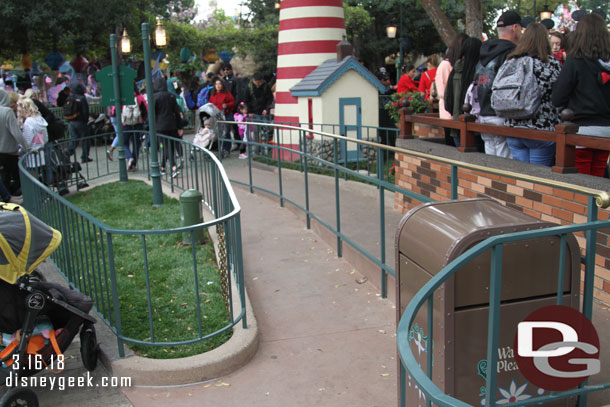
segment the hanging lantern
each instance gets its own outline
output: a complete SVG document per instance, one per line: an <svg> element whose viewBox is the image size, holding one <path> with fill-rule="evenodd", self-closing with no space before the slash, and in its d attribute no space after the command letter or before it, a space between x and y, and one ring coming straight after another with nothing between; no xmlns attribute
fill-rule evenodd
<svg viewBox="0 0 610 407"><path fill-rule="evenodd" d="M397 26L394 24L389 24L391 25L386 25L386 33L388 38L395 38L397 33Z"/></svg>
<svg viewBox="0 0 610 407"><path fill-rule="evenodd" d="M543 9L540 13L540 20L551 19L553 12L547 7L549 6L545 4Z"/></svg>
<svg viewBox="0 0 610 407"><path fill-rule="evenodd" d="M131 41L126 31L126 29L124 29L122 37L120 41L120 45L121 51L122 54L127 55L131 53Z"/></svg>
<svg viewBox="0 0 610 407"><path fill-rule="evenodd" d="M160 19L161 18L157 18L157 24L156 28L154 32L154 41L157 48L163 48L167 46L167 40L166 31Z"/></svg>

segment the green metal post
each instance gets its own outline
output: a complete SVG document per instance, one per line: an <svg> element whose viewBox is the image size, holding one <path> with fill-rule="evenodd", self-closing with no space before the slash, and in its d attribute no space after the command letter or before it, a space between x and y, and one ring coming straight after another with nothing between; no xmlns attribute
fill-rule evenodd
<svg viewBox="0 0 610 407"><path fill-rule="evenodd" d="M151 147L151 173L153 193L153 206L163 206L163 197L160 176L161 178L158 156L158 148L156 136L155 115L155 102L153 94L153 88L150 58L151 60L149 27L149 23L142 23L142 34L145 72L147 93L148 107L149 135Z"/></svg>
<svg viewBox="0 0 610 407"><path fill-rule="evenodd" d="M305 194L306 221L306 227L308 230L311 229L311 222L310 209L309 196L308 173L308 158L306 152L306 138L302 130L301 132L301 137L304 141L303 142L304 160L303 160Z"/></svg>
<svg viewBox="0 0 610 407"><path fill-rule="evenodd" d="M500 325L500 307L502 276L503 245L501 244L492 247L492 254L490 276L490 298L489 307L487 345L487 365L486 392L485 405L491 407L496 407L497 379L497 370L493 367L497 366L498 358L499 327Z"/></svg>
<svg viewBox="0 0 610 407"><path fill-rule="evenodd" d="M334 155L333 159L334 169L335 187L336 221L337 247L337 256L342 258L342 250L341 227L340 204L339 185L338 162L338 155L339 151L338 144L338 140L335 138L333 138L333 147Z"/></svg>
<svg viewBox="0 0 610 407"><path fill-rule="evenodd" d="M182 192L179 198L181 209L181 222L182 226L188 226L203 223L202 206L201 202L203 197L201 192L193 189ZM187 232L183 232L183 244L187 245L191 243L191 234L193 234L193 239L198 243L204 243L204 233L203 229L199 229Z"/></svg>
<svg viewBox="0 0 610 407"><path fill-rule="evenodd" d="M452 165L451 168L451 199L454 200L458 199L458 186L459 182L458 173L458 168L456 165Z"/></svg>
<svg viewBox="0 0 610 407"><path fill-rule="evenodd" d="M385 265L386 260L385 219L385 199L384 194L385 188L380 184L384 177L384 166L385 166L381 148L377 148L377 177L378 181L377 184L379 191L379 202L380 208L379 212L380 218L380 257L381 263ZM383 266L381 269L381 294L382 298L387 298L387 274Z"/></svg>
<svg viewBox="0 0 610 407"><path fill-rule="evenodd" d="M115 113L117 128L117 132L119 143L118 147L119 169L119 182L124 183L128 181L127 170L125 159L124 140L121 117L122 105L121 105L120 82L120 75L118 63L118 48L117 50L118 43L116 34L110 34L110 41L113 83L115 98Z"/></svg>

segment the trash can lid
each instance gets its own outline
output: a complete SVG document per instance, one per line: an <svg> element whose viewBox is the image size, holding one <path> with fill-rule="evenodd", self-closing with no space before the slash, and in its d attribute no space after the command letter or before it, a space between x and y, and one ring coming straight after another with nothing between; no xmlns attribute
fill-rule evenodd
<svg viewBox="0 0 610 407"><path fill-rule="evenodd" d="M451 261L478 242L495 235L545 227L551 225L514 209L503 206L491 198L470 199L436 202L421 205L408 212L402 219L396 234L396 243L399 253L405 255L425 270L431 273L435 274Z"/></svg>

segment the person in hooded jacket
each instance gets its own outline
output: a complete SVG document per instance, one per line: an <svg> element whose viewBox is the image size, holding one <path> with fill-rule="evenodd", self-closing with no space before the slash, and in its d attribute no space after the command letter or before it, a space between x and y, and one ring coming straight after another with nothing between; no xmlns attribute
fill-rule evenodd
<svg viewBox="0 0 610 407"><path fill-rule="evenodd" d="M4 184L12 196L20 196L20 182L18 165L19 155L27 150L27 143L20 130L15 112L9 105L9 95L5 90L0 88L0 161L4 168L2 176Z"/></svg>
<svg viewBox="0 0 610 407"><path fill-rule="evenodd" d="M521 18L519 14L513 11L505 11L497 21L497 29L499 38L485 41L481 47L480 54L480 60L476 70L475 79L477 87L478 99L481 109L478 118L479 122L485 124L504 125L505 119L497 116L491 105L491 99L492 87L495 76L508 55L515 49L517 43L521 37L522 31ZM482 133L481 136L484 142L486 154L508 158L512 158L510 150L506 141L506 137L486 133Z"/></svg>
<svg viewBox="0 0 610 407"><path fill-rule="evenodd" d="M183 131L181 127L181 110L174 95L169 92L166 81L163 77L158 77L153 81L155 120L156 128L158 132L173 138L182 138ZM172 177L178 176L179 171L176 166L174 150L181 150L179 143L171 143L168 146L164 146L162 159L161 172L165 172L165 167L168 157L172 168Z"/></svg>
<svg viewBox="0 0 610 407"><path fill-rule="evenodd" d="M88 138L89 134L89 128L87 124L89 116L89 109L86 97L85 96L85 87L79 82L75 82L71 87L71 97L73 97L78 107L78 114L75 118L68 121L71 136L71 140L68 147L68 151L69 155L75 154L76 147L78 146L80 140L82 139L81 163L85 163L93 161L89 156L90 142Z"/></svg>
<svg viewBox="0 0 610 407"><path fill-rule="evenodd" d="M26 158L26 166L30 169L37 175L42 176L45 163L45 158L43 149L48 140L47 122L42 116L32 99L25 97L21 97L18 103L18 108L20 115L24 118L23 131L23 135L27 145L27 149L37 153L30 153Z"/></svg>
<svg viewBox="0 0 610 407"><path fill-rule="evenodd" d="M610 137L610 37L604 19L596 14L588 14L580 20L568 44L567 57L560 74L553 87L552 96L552 101L555 106L562 108L566 107L574 111L574 118L569 121L579 125L578 134L601 137ZM577 148L575 162L578 172L598 176L604 176L609 153L606 151L588 148Z"/></svg>
<svg viewBox="0 0 610 407"><path fill-rule="evenodd" d="M460 115L464 113L463 107L467 90L472 82L475 74L475 70L480 57L481 42L478 38L468 37L463 41L459 55L448 78L444 94L445 102L447 111L451 112L453 119L457 120ZM458 129L451 129L451 133L456 147L460 147L460 134Z"/></svg>

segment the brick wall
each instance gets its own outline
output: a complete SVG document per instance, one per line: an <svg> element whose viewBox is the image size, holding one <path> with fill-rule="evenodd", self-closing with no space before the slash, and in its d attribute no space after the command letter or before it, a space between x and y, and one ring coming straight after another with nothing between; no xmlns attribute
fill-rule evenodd
<svg viewBox="0 0 610 407"><path fill-rule="evenodd" d="M569 224L586 222L588 197L583 194L571 192L547 186L467 169L458 169L459 183L458 190L459 198L491 197L503 204L542 220L564 225ZM396 154L396 182L400 187L431 198L435 200L450 200L451 169L449 165L439 162L402 154ZM603 230L598 233L597 240L594 292L595 298L610 306L610 230ZM395 197L395 209L405 212L422 203L398 193ZM598 220L608 220L610 216L609 210L599 209ZM584 234L579 234L576 238L580 246L584 251L585 243Z"/></svg>
<svg viewBox="0 0 610 407"><path fill-rule="evenodd" d="M419 124L414 124L413 131L414 135L420 138L437 137L444 138L445 133L443 128L435 127Z"/></svg>

